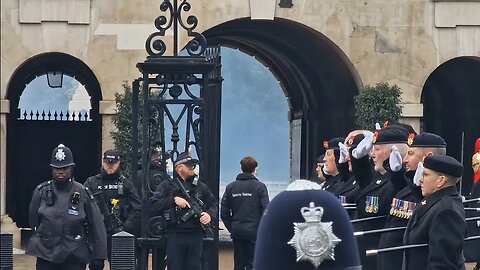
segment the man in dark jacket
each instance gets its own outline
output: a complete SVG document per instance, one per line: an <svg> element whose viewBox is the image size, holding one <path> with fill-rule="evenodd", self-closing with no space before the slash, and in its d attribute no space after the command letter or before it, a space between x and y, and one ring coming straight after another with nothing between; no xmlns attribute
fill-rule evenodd
<svg viewBox="0 0 480 270"><path fill-rule="evenodd" d="M107 258L106 234L101 215L89 190L73 179L72 174L74 165L73 156L69 148L61 144L52 153L51 163L53 180L42 183L34 190L29 209L29 221L31 226L35 231L29 242L27 249L27 254L37 257L36 270L81 270L86 268L86 263L92 260L102 262ZM89 246L93 247L93 253L90 253Z"/></svg>
<svg viewBox="0 0 480 270"><path fill-rule="evenodd" d="M120 156L116 150L106 150L103 155L102 165L100 174L89 177L83 185L90 189L103 216L108 238L107 238L109 261L111 256L111 239L112 235L121 231L126 231L132 234L138 234L138 221L140 218L141 202L134 185L130 180L121 175L119 170L120 162Z"/></svg>
<svg viewBox="0 0 480 270"><path fill-rule="evenodd" d="M344 163L340 164L338 161L340 157L339 143L344 143L345 138L340 137L336 137L324 142L324 146L326 150L324 158L325 163L323 168L323 172L330 177L326 177L326 180L322 187L326 191L331 192L329 193L335 194L339 188L342 184L342 176L339 171L339 165L346 166L348 165Z"/></svg>
<svg viewBox="0 0 480 270"><path fill-rule="evenodd" d="M249 270L253 269L253 261L257 231L262 214L269 202L267 187L256 178L256 169L259 163L252 157L248 156L243 158L240 162L242 172L237 176L235 181L227 185L221 204L221 217L227 229L231 234L234 246L234 270Z"/></svg>
<svg viewBox="0 0 480 270"><path fill-rule="evenodd" d="M204 228L217 217L218 205L217 201L207 186L202 182L198 181L198 177L195 173L195 168L199 161L192 158L190 154L186 153L181 153L175 160L174 165L177 179L161 182L151 200L151 208L150 210L153 215L161 216L165 219L167 240L167 268L175 270L200 270L203 245ZM198 202L202 202L198 213L191 214L193 209L191 204L194 199ZM189 201L183 190L184 189L190 198Z"/></svg>
<svg viewBox="0 0 480 270"><path fill-rule="evenodd" d="M408 223L404 237L404 245L421 244L428 244L427 246L405 250L402 270L452 269L465 269L463 252L464 240L466 232L465 213L461 199L455 186L463 172L463 167L458 161L451 157L447 156L430 156L425 158L423 175L420 181L421 185L422 194L425 198L417 205Z"/></svg>
<svg viewBox="0 0 480 270"><path fill-rule="evenodd" d="M414 184L414 176L419 165L425 157L433 155L446 155L446 142L439 136L432 133L422 133L415 136L412 132L407 142L409 148L406 155L403 160L406 167L390 165L390 181L401 190L396 194L392 201L390 211L386 221L385 228L404 227L406 226L416 206L423 198L419 184ZM378 254L378 268L383 269L400 270L402 266L403 251L397 251ZM382 233L380 239L379 248L385 248L403 245L403 239L404 231L400 230Z"/></svg>

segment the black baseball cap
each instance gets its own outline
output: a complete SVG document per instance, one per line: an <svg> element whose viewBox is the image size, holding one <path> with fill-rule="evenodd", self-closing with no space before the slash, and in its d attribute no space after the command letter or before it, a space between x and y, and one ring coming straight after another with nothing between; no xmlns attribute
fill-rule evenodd
<svg viewBox="0 0 480 270"><path fill-rule="evenodd" d="M120 162L120 157L119 153L115 150L114 149L110 149L106 151L105 151L103 155L103 161L107 163L117 163L119 160Z"/></svg>

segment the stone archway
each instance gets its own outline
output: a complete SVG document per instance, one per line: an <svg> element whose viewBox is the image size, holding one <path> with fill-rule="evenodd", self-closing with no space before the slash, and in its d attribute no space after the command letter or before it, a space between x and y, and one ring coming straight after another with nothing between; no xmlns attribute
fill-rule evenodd
<svg viewBox="0 0 480 270"><path fill-rule="evenodd" d="M83 182L87 176L95 174L100 163L101 145L101 121L99 115L99 101L102 97L99 83L96 77L89 67L80 60L70 55L62 53L45 53L30 58L17 68L10 80L7 89L7 97L10 101L10 112L7 119L7 146L6 195L7 213L16 222L18 227L28 227L28 205L30 201L32 192L36 185L51 178L51 172L49 168L51 150L60 143L64 143L72 149L76 166L75 176L77 181ZM86 116L81 121L77 114L76 121L72 116L54 120L53 111L50 116L36 115L34 111L30 116L25 117L24 111L20 112L19 107L20 98L27 85L38 77L52 71L61 71L65 75L74 78L84 87L90 97L91 109L88 113L89 121Z"/></svg>
<svg viewBox="0 0 480 270"><path fill-rule="evenodd" d="M339 47L322 34L300 23L279 18L272 20L253 20L247 18L230 21L214 27L204 32L209 45L219 45L236 48L254 56L270 68L280 82L289 103L290 109L289 118L291 126L292 149L291 153L293 178L308 178L317 157L323 150L322 145L323 140L338 136L344 136L354 128L354 105L353 98L359 91L361 84L358 74L353 65Z"/></svg>
<svg viewBox="0 0 480 270"><path fill-rule="evenodd" d="M473 174L471 166L472 162L471 158L474 151L475 140L480 137L480 115L478 111L480 107L480 94L479 90L480 80L480 57L459 57L450 60L442 64L432 72L426 81L422 93L422 100L424 111L423 126L423 130L427 132L432 132L440 135L447 141L447 154L462 162L465 168L462 183L462 194L468 194L472 185ZM462 133L463 135L463 151L462 148Z"/></svg>

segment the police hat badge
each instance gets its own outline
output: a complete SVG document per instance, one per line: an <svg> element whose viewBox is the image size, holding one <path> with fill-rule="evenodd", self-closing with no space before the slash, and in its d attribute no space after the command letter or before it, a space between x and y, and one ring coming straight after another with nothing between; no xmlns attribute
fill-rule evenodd
<svg viewBox="0 0 480 270"><path fill-rule="evenodd" d="M276 196L267 207L260 222L255 249L254 264L254 270L280 270L347 269L352 270L361 268L357 245L353 235L353 229L347 212L335 196L321 189L320 185L307 180L296 180L289 185L287 189Z"/></svg>

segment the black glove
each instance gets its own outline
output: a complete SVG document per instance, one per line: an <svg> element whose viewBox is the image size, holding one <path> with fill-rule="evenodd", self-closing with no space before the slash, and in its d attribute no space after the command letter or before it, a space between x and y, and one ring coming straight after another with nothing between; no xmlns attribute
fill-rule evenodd
<svg viewBox="0 0 480 270"><path fill-rule="evenodd" d="M91 263L89 265L89 270L103 270L104 268L104 260L102 259L93 259Z"/></svg>

